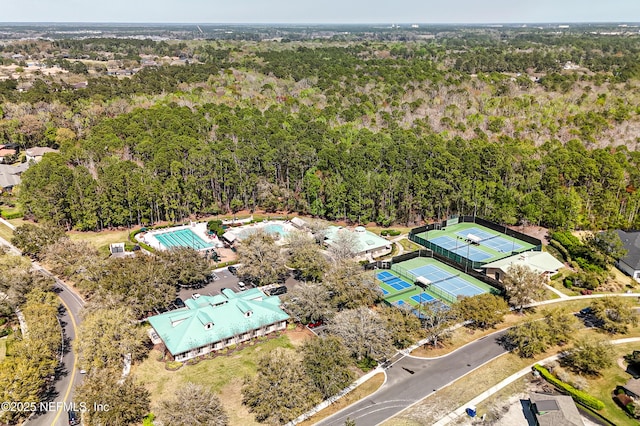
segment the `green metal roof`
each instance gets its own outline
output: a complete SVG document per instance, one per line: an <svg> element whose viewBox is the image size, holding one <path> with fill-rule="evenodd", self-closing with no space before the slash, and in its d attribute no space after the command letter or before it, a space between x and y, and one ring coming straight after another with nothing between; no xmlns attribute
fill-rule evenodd
<svg viewBox="0 0 640 426"><path fill-rule="evenodd" d="M278 296L267 296L259 289L255 288L240 293L236 293L228 289L223 290L223 294L214 296L203 296L185 301L186 307L147 318L150 324L161 338L170 352L175 355L212 343L238 335L254 329L258 329L267 325L288 319L289 315L279 308L281 302Z"/></svg>
<svg viewBox="0 0 640 426"><path fill-rule="evenodd" d="M328 245L331 245L340 232L348 232L354 236L357 244L356 253L359 253L372 250L377 250L391 245L391 242L367 230L363 227L359 226L352 230L345 228L333 226L329 226L326 230L325 238Z"/></svg>
<svg viewBox="0 0 640 426"><path fill-rule="evenodd" d="M556 271L565 265L547 252L529 251L530 252L525 252L483 265L482 268L491 268L500 269L505 272L513 265L520 265L527 266L533 270L540 273L552 271Z"/></svg>

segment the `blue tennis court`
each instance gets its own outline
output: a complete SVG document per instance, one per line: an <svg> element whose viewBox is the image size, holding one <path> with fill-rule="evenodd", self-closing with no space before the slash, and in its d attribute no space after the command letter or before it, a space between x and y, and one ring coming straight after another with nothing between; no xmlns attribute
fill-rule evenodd
<svg viewBox="0 0 640 426"><path fill-rule="evenodd" d="M493 255L488 253L477 247L471 246L463 240L457 240L451 237L445 235L429 240L429 241L435 244L472 261L481 261L493 257Z"/></svg>
<svg viewBox="0 0 640 426"><path fill-rule="evenodd" d="M488 232L476 227L472 227L470 228L456 232L456 234L460 236L465 239L466 239L468 234L472 234L478 237L482 240L490 238L497 235L492 233Z"/></svg>
<svg viewBox="0 0 640 426"><path fill-rule="evenodd" d="M455 275L434 265L429 264L416 268L409 270L409 272L417 276L421 276L428 279L430 281L436 281L455 276Z"/></svg>
<svg viewBox="0 0 640 426"><path fill-rule="evenodd" d="M509 239L497 234L492 234L475 227L473 227L466 230L455 233L463 238L466 238L468 234L473 234L481 239L480 244L488 247L499 252L509 252L519 250L525 247L516 242L513 238Z"/></svg>
<svg viewBox="0 0 640 426"><path fill-rule="evenodd" d="M386 271L383 271L376 274L376 278L383 282L392 288L397 291L402 291L409 288L413 286L413 285L394 275ZM389 294L384 292L387 290L382 289L384 295Z"/></svg>
<svg viewBox="0 0 640 426"><path fill-rule="evenodd" d="M443 281L432 284L434 286L445 290L455 295L468 296L472 296L480 294L485 293L485 291L469 283L465 280L459 277L455 277Z"/></svg>
<svg viewBox="0 0 640 426"><path fill-rule="evenodd" d="M385 289L381 287L380 288L382 291L383 295L385 295L385 296L389 294L389 292Z"/></svg>
<svg viewBox="0 0 640 426"><path fill-rule="evenodd" d="M214 247L213 245L208 243L203 240L190 229L186 228L175 230L153 235L162 245L168 249L175 247L188 247L197 250L207 249Z"/></svg>
<svg viewBox="0 0 640 426"><path fill-rule="evenodd" d="M424 292L420 293L422 294L411 296L411 299L420 304L434 301L436 299L435 298L428 294Z"/></svg>
<svg viewBox="0 0 640 426"><path fill-rule="evenodd" d="M388 272L384 271L383 272L379 272L377 275L377 278L382 281L386 281L391 279L396 278L396 276Z"/></svg>
<svg viewBox="0 0 640 426"><path fill-rule="evenodd" d="M399 300L393 303L397 306L404 306L408 304L403 301L403 300Z"/></svg>

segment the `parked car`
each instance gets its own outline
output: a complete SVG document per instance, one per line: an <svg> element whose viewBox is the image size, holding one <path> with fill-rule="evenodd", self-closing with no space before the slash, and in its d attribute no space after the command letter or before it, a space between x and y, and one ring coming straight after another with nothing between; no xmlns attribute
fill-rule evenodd
<svg viewBox="0 0 640 426"><path fill-rule="evenodd" d="M246 284L244 282L240 281L238 283L238 288L239 286L240 290L245 290L246 288Z"/></svg>
<svg viewBox="0 0 640 426"><path fill-rule="evenodd" d="M176 298L174 302L174 305L178 308L184 308L185 306L185 305L184 301L180 298Z"/></svg>
<svg viewBox="0 0 640 426"><path fill-rule="evenodd" d="M283 285L282 286L278 286L266 289L265 290L266 293L270 296L274 296L283 294L287 293L287 287Z"/></svg>
<svg viewBox="0 0 640 426"><path fill-rule="evenodd" d="M307 325L308 328L316 328L321 326L324 324L323 320L317 320L319 321L312 322L308 324Z"/></svg>
<svg viewBox="0 0 640 426"><path fill-rule="evenodd" d="M228 266L228 270L231 274L236 275L237 273L237 268L234 266Z"/></svg>
<svg viewBox="0 0 640 426"><path fill-rule="evenodd" d="M194 300L199 298L202 296L198 293L194 293L192 296L192 297Z"/></svg>

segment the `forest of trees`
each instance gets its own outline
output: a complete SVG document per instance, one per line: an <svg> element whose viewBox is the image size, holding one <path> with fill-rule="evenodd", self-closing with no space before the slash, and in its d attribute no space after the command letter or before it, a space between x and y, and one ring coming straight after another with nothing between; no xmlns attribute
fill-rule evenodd
<svg viewBox="0 0 640 426"><path fill-rule="evenodd" d="M56 42L51 48L85 52L93 47L132 55L152 52L191 55L201 63L145 69L131 78L89 77L86 90L72 90L62 81L43 78L22 94L8 87L1 90L0 138L23 146L46 145L61 149L24 173L18 200L28 217L83 231L185 219L191 215L255 209L286 211L360 223L411 224L452 214L476 214L498 222L538 224L560 229L637 228L640 224L640 155L636 150L640 100L632 89L637 84L640 37L558 36L526 32L518 35L507 33L501 40L471 34L419 42L312 42L280 43L205 42L197 46L155 44L151 41L118 43L95 40ZM567 60L583 68L567 71L562 68Z"/></svg>

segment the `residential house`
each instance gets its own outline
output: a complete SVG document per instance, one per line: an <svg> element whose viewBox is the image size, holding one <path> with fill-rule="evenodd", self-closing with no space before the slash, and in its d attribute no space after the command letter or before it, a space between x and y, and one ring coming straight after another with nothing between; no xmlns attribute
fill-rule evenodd
<svg viewBox="0 0 640 426"><path fill-rule="evenodd" d="M32 147L25 151L27 163L33 161L37 163L41 160L44 154L54 152L58 152L57 150L47 147Z"/></svg>
<svg viewBox="0 0 640 426"><path fill-rule="evenodd" d="M537 251L530 251L521 253L496 261L488 263L482 266L485 271L486 275L501 282L511 266L518 265L527 266L535 272L545 276L548 279L565 265L547 252Z"/></svg>
<svg viewBox="0 0 640 426"><path fill-rule="evenodd" d="M628 380L628 381L623 387L628 395L632 396L633 398L640 399L640 379L632 378Z"/></svg>
<svg viewBox="0 0 640 426"><path fill-rule="evenodd" d="M625 250L627 250L627 254L617 262L617 267L637 281L640 282L640 231L628 232L620 230L616 231L622 242Z"/></svg>
<svg viewBox="0 0 640 426"><path fill-rule="evenodd" d="M530 393L531 410L535 417L538 426L585 426L582 418L573 400L570 396L562 395L553 395L537 393Z"/></svg>
<svg viewBox="0 0 640 426"><path fill-rule="evenodd" d="M6 157L12 157L16 155L17 151L15 148L11 148L6 145L0 145L0 163L4 163L5 156Z"/></svg>
<svg viewBox="0 0 640 426"><path fill-rule="evenodd" d="M215 351L284 329L290 316L280 308L281 303L279 297L265 295L258 287L237 293L225 288L220 295L210 296L200 296L185 301L186 307L147 318L155 333L173 359L183 361Z"/></svg>
<svg viewBox="0 0 640 426"><path fill-rule="evenodd" d="M10 165L0 164L0 192L11 192L13 188L21 183L21 179L20 175L29 167L29 163L22 163L16 166Z"/></svg>

